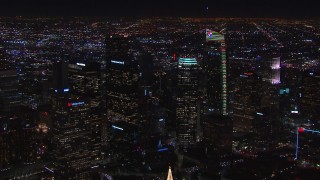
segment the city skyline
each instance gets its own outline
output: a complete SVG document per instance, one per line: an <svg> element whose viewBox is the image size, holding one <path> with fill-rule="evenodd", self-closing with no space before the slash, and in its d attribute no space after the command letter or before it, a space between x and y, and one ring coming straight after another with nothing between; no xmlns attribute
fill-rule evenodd
<svg viewBox="0 0 320 180"><path fill-rule="evenodd" d="M320 179L320 135L320 92L320 22L316 19L298 20L278 18L192 18L171 17L131 18L85 17L17 17L0 17L0 177L6 179L28 178L33 179L104 179L109 180L134 179L192 179L196 180L219 179Z"/></svg>

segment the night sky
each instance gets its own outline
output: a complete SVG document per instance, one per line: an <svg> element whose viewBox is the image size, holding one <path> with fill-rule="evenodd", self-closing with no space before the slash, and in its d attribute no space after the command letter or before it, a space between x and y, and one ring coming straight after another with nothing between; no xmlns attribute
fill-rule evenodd
<svg viewBox="0 0 320 180"><path fill-rule="evenodd" d="M97 16L173 16L196 17L276 17L299 18L318 17L320 16L320 12L317 5L316 0L254 0L222 0L218 1L214 0L195 0L191 1L181 0L160 0L162 1L146 0L1 0L0 11L0 15L18 15L41 16ZM209 9L207 13L205 10L208 5Z"/></svg>

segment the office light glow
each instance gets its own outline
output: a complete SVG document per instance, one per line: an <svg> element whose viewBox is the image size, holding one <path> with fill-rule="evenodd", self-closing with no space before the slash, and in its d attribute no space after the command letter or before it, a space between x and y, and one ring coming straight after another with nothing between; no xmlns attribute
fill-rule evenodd
<svg viewBox="0 0 320 180"><path fill-rule="evenodd" d="M123 131L124 129L117 126L112 125L112 128L116 129L121 130Z"/></svg>
<svg viewBox="0 0 320 180"><path fill-rule="evenodd" d="M124 65L124 62L122 61L111 60L111 63Z"/></svg>

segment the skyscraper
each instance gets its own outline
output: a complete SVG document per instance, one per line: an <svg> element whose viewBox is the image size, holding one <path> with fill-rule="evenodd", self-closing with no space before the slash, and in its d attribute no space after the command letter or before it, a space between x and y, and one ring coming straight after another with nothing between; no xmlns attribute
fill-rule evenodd
<svg viewBox="0 0 320 180"><path fill-rule="evenodd" d="M277 53L271 52L266 53L268 54L263 55L261 59L257 61L256 68L256 72L260 79L258 92L258 98L256 98L261 100L257 105L256 114L254 122L255 143L255 149L258 151L268 151L272 150L275 146L279 138L278 134L280 129L280 117L279 100L280 98L279 93L281 80L280 79L280 74L281 70L280 63L280 58Z"/></svg>
<svg viewBox="0 0 320 180"><path fill-rule="evenodd" d="M0 63L0 90L1 88L0 95L0 113L11 113L16 110L17 107L20 106L21 101L21 97L18 88L19 84L17 71L9 65L9 63L3 61L1 62Z"/></svg>
<svg viewBox="0 0 320 180"><path fill-rule="evenodd" d="M209 169L211 169L211 173L220 176L223 174L223 171L230 168L231 163L232 145L232 121L230 117L219 114L212 113L205 116L205 117L202 123L203 135L203 140L205 143L205 154L208 161L206 162Z"/></svg>
<svg viewBox="0 0 320 180"><path fill-rule="evenodd" d="M190 146L195 144L197 140L198 133L197 129L198 125L199 107L200 103L198 103L199 89L198 85L199 77L199 66L197 60L194 58L180 58L178 64L178 90L176 100L176 110L177 132L177 137L181 147L186 151Z"/></svg>
<svg viewBox="0 0 320 180"><path fill-rule="evenodd" d="M106 94L107 102L106 106L107 110L107 117L108 121L112 122L119 121L124 121L128 123L140 124L138 114L138 79L139 79L137 66L137 62L132 59L129 54L129 46L128 37L116 36L111 36L106 39L106 48L107 53L106 58Z"/></svg>
<svg viewBox="0 0 320 180"><path fill-rule="evenodd" d="M302 92L300 96L302 97L301 108L302 114L309 119L312 123L316 123L318 129L320 126L320 120L319 115L320 115L319 111L320 105L320 98L318 88L320 84L320 75L319 71L309 71L304 73L302 80Z"/></svg>
<svg viewBox="0 0 320 180"><path fill-rule="evenodd" d="M89 98L85 98L70 94L70 90L67 81L67 63L59 61L54 64L54 91L52 97L52 109L51 107L53 126L53 150L52 154L55 170L54 168L55 177L59 179L88 179L90 176L90 169L92 161L94 161L96 154L95 146L93 137L92 126L91 104Z"/></svg>
<svg viewBox="0 0 320 180"><path fill-rule="evenodd" d="M277 84L281 83L280 78L280 69L281 71L280 62L280 57L272 55L267 55L260 60L258 60L257 67L258 74L262 77L262 81L264 81L268 82L272 84Z"/></svg>
<svg viewBox="0 0 320 180"><path fill-rule="evenodd" d="M258 96L259 86L258 87L259 83L258 77L254 74L250 72L246 72L248 73L241 74L239 78L237 79L235 83L233 105L233 131L236 133L244 133L244 134L248 133L253 132L253 125L257 108L259 107L259 100Z"/></svg>
<svg viewBox="0 0 320 180"><path fill-rule="evenodd" d="M227 104L227 64L226 55L225 42L224 35L218 33L207 29L206 31L205 50L204 57L203 68L205 72L207 81L207 93L209 108L213 110L218 113L225 115L228 113Z"/></svg>
<svg viewBox="0 0 320 180"><path fill-rule="evenodd" d="M77 96L89 98L90 100L90 114L89 119L92 132L92 136L94 140L93 147L94 145L94 153L98 159L98 156L101 152L101 141L102 115L100 101L101 103L101 83L100 64L95 62L87 62L85 63L81 63L69 64L68 72L68 76L70 87L70 93Z"/></svg>

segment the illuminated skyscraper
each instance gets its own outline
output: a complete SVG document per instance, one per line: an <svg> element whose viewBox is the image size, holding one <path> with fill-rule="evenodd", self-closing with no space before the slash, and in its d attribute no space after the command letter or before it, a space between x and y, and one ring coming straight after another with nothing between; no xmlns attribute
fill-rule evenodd
<svg viewBox="0 0 320 180"><path fill-rule="evenodd" d="M137 62L130 58L129 52L128 37L111 36L106 39L106 48L107 53L106 58L106 98L107 118L109 122L124 121L128 123L139 124L138 105L138 75Z"/></svg>
<svg viewBox="0 0 320 180"><path fill-rule="evenodd" d="M91 164L94 159L95 151L94 151L90 120L90 101L88 100L75 97L68 97L68 95L55 95L52 100L53 138L53 155L55 171L55 176L58 179L86 179L90 177L90 170Z"/></svg>
<svg viewBox="0 0 320 180"><path fill-rule="evenodd" d="M90 98L84 98L70 94L70 90L67 81L67 67L66 63L61 61L54 64L54 83L55 85L52 97L52 115L53 127L52 131L53 135L53 150L52 154L54 165L54 171L56 179L86 179L90 178L90 169L92 161L95 161L96 153L94 142L95 142L92 136L92 121Z"/></svg>
<svg viewBox="0 0 320 180"><path fill-rule="evenodd" d="M86 63L81 63L69 64L68 72L68 76L70 87L70 93L77 96L89 98L90 100L90 114L89 118L92 131L92 136L94 139L93 147L94 145L94 153L98 157L101 151L101 129L102 124L101 119L102 119L101 114L102 116L100 101L101 103L101 91L100 64L93 62L88 62Z"/></svg>
<svg viewBox="0 0 320 180"><path fill-rule="evenodd" d="M225 42L224 35L218 33L207 29L206 32L205 53L204 56L203 68L206 74L207 78L207 90L208 102L210 109L221 114L225 115L228 113L227 104L227 62L226 55Z"/></svg>
<svg viewBox="0 0 320 180"><path fill-rule="evenodd" d="M269 56L265 56L267 57L263 57L260 61L259 59L257 65L258 65L257 69L257 73L262 77L262 81L268 82L272 84L277 84L281 83L280 78L280 69L281 71L280 62L280 57Z"/></svg>
<svg viewBox="0 0 320 180"><path fill-rule="evenodd" d="M198 134L197 129L198 125L199 107L198 99L199 95L199 88L198 84L199 78L199 66L195 58L180 58L178 64L178 90L176 100L176 109L177 131L177 137L181 147L186 150L188 148L192 145L196 143Z"/></svg>
<svg viewBox="0 0 320 180"><path fill-rule="evenodd" d="M241 96L235 92L235 102L234 111L235 130L240 133L253 133L255 137L248 141L253 141L251 149L256 152L263 151L269 151L273 149L277 143L280 124L279 98L280 78L280 57L273 53L268 52L256 60L255 75L246 78L246 84L240 88L239 92L245 93ZM241 106L238 104L244 104ZM244 129L248 131L240 130Z"/></svg>

